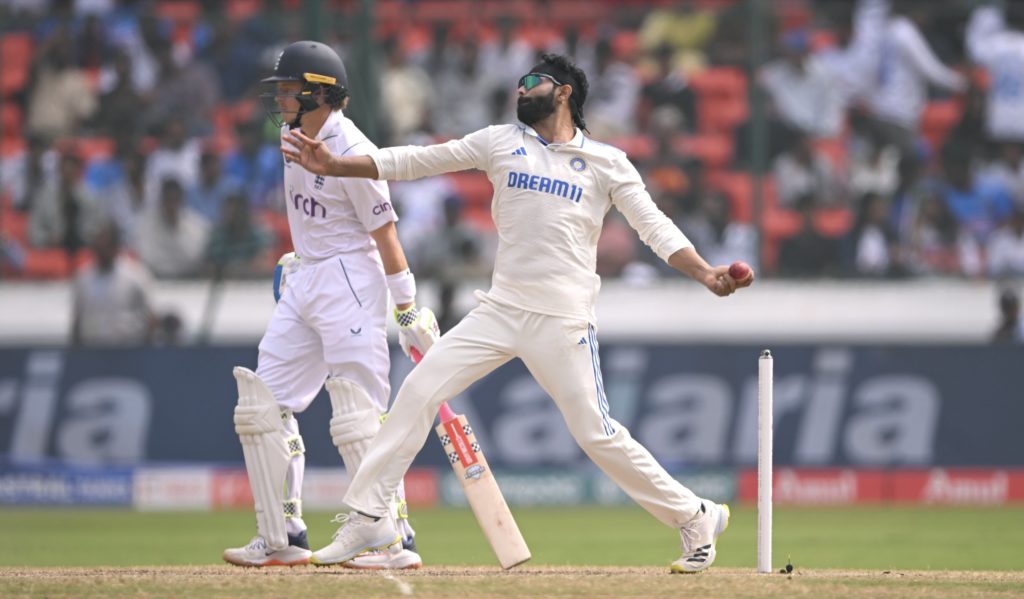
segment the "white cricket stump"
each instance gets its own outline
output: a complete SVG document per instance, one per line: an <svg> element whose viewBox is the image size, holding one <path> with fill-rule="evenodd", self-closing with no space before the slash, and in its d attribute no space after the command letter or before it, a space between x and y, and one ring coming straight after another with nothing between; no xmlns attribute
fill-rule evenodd
<svg viewBox="0 0 1024 599"><path fill-rule="evenodd" d="M761 352L758 363L758 444L757 509L758 516L757 539L757 568L759 573L772 573L772 525L773 427L773 359L770 350L766 349Z"/></svg>

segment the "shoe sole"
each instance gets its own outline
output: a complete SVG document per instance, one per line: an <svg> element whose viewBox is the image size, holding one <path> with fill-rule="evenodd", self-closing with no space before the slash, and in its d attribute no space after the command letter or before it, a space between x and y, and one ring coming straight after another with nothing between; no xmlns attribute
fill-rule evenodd
<svg viewBox="0 0 1024 599"><path fill-rule="evenodd" d="M346 560L338 560L327 562L323 561L316 557L315 553L309 558L309 563L313 565L322 567L329 566L341 565L361 554L368 551L385 550L389 547L397 543L401 543L401 537L396 535L396 539L384 545L367 547L359 551L356 555Z"/></svg>
<svg viewBox="0 0 1024 599"><path fill-rule="evenodd" d="M345 562L340 565L344 568L358 570L372 571L389 570L414 570L422 568L422 562L417 562L409 565L399 566L376 565L374 566L363 566L351 565L351 559L349 562Z"/></svg>
<svg viewBox="0 0 1024 599"><path fill-rule="evenodd" d="M341 567L357 570L406 570L419 569L422 565L422 560L419 555L412 551L404 549L389 559L384 559L381 555L373 556L377 561L369 563L360 562L361 555L348 561L343 563Z"/></svg>
<svg viewBox="0 0 1024 599"><path fill-rule="evenodd" d="M312 558L307 558L288 562L277 560L270 560L261 563L237 561L224 557L223 560L227 563L235 566L252 568L271 567L289 567L309 565Z"/></svg>
<svg viewBox="0 0 1024 599"><path fill-rule="evenodd" d="M709 557L708 563L701 570L686 570L681 567L673 563L670 567L671 573L680 574L697 574L706 571L712 564L717 556L717 539L728 527L731 516L731 510L727 504L724 503L719 505L722 513L719 518L714 535L712 549L712 553Z"/></svg>

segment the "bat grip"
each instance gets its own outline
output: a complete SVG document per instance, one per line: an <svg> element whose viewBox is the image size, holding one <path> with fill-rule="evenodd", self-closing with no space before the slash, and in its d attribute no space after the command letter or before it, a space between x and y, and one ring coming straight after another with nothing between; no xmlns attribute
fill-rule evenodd
<svg viewBox="0 0 1024 599"><path fill-rule="evenodd" d="M447 402L441 404L439 412L439 416L442 423L448 422L456 419L457 416L452 409L448 406ZM423 356L415 347L410 347L410 356L417 365L422 360Z"/></svg>
<svg viewBox="0 0 1024 599"><path fill-rule="evenodd" d="M448 422L456 419L458 417L445 401L441 404L439 411L439 416L442 423Z"/></svg>

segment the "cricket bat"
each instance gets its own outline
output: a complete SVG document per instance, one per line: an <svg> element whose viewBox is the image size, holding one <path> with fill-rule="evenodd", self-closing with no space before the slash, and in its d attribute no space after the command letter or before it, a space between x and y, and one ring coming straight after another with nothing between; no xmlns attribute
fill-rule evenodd
<svg viewBox="0 0 1024 599"><path fill-rule="evenodd" d="M488 465L485 457L465 416L455 414L446 402L439 409L440 424L435 428L445 452L457 478L462 486L468 502L489 544L503 569L510 569L531 559L531 553L523 537ZM418 363L422 357L413 349L413 360Z"/></svg>

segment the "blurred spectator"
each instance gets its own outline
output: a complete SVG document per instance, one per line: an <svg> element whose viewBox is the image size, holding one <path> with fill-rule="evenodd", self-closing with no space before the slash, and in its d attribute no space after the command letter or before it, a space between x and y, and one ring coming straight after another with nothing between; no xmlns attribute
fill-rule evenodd
<svg viewBox="0 0 1024 599"><path fill-rule="evenodd" d="M158 17L150 11L139 11L128 3L124 3L112 12L107 14L104 19L105 31L110 41L111 45L131 57L131 81L134 91L147 98L157 81L159 67L152 49L166 43L166 35ZM100 79L101 89L110 89L110 84L106 83L111 76L111 66L107 65L101 70Z"/></svg>
<svg viewBox="0 0 1024 599"><path fill-rule="evenodd" d="M399 237L403 247L413 249L408 257L412 271L417 272L430 267L424 262L425 258L419 250L420 246L441 233L445 223L444 206L446 199L456 194L456 189L448 177L428 177L409 181L390 182L391 196L396 212L401 218L401 226L397 227Z"/></svg>
<svg viewBox="0 0 1024 599"><path fill-rule="evenodd" d="M490 124L489 117L490 98L487 94L487 87L479 83L485 79L485 75L480 68L478 41L470 34L462 43L456 61L452 64L445 64L435 78L436 82L432 115L432 120L436 133L447 138L460 137ZM507 74L509 85L508 92L511 96L515 91L512 87L520 75L514 74Z"/></svg>
<svg viewBox="0 0 1024 599"><path fill-rule="evenodd" d="M854 270L857 275L878 278L895 275L901 273L898 238L889 221L889 208L886 197L873 193L868 193L860 199L856 223L850 233L854 248Z"/></svg>
<svg viewBox="0 0 1024 599"><path fill-rule="evenodd" d="M272 269L272 262L265 252L273 245L270 233L253 221L246 198L240 192L230 193L225 199L219 218L210 236L207 251L208 262L212 267L214 276L241 277L269 273Z"/></svg>
<svg viewBox="0 0 1024 599"><path fill-rule="evenodd" d="M487 96L493 96L496 91L502 93L508 105L513 106L514 94L510 91L511 87L520 76L525 75L534 63L535 52L530 44L516 36L517 21L512 17L505 16L497 18L498 39L483 43L480 49L480 69L487 79L485 83Z"/></svg>
<svg viewBox="0 0 1024 599"><path fill-rule="evenodd" d="M1024 277L1024 210L1016 209L1005 225L995 231L988 242L986 255L988 263L988 272L991 277L1005 277L1009 276Z"/></svg>
<svg viewBox="0 0 1024 599"><path fill-rule="evenodd" d="M75 134L80 124L93 114L97 106L96 94L83 71L75 67L72 42L67 31L63 28L58 30L39 47L29 94L26 128L29 134L36 135L50 141Z"/></svg>
<svg viewBox="0 0 1024 599"><path fill-rule="evenodd" d="M692 89L688 85L687 80L680 69L676 68L673 62L673 54L671 46L664 44L657 48L654 54L658 69L654 78L643 86L641 94L642 100L642 121L644 125L648 124L650 113L667 108L675 109L682 118L682 126L675 129L695 130L697 121L696 106L696 99Z"/></svg>
<svg viewBox="0 0 1024 599"><path fill-rule="evenodd" d="M151 95L152 101L145 114L147 129L157 126L170 118L181 119L188 135L201 135L210 132L213 111L221 97L220 84L213 70L201 60L187 61L176 56L170 44L166 43L159 46L156 53L159 69L159 74Z"/></svg>
<svg viewBox="0 0 1024 599"><path fill-rule="evenodd" d="M795 206L801 217L801 230L794 236L781 242L779 257L779 275L801 278L814 278L837 275L839 263L839 247L836 241L823 236L817 230L814 223L815 201L812 196L806 195L797 200Z"/></svg>
<svg viewBox="0 0 1024 599"><path fill-rule="evenodd" d="M582 35L578 26L574 24L567 24L562 30L564 38L556 39L545 47L544 52L556 53L574 57L575 64L588 75L594 71L595 57L595 45L589 37Z"/></svg>
<svg viewBox="0 0 1024 599"><path fill-rule="evenodd" d="M806 199L816 207L842 204L845 200L841 184L828 158L814 152L809 138L802 136L794 138L792 148L776 157L773 169L778 192L779 203L786 207L795 207L799 201Z"/></svg>
<svg viewBox="0 0 1024 599"><path fill-rule="evenodd" d="M203 150L200 159L200 173L198 179L192 184L187 186L187 206L211 223L217 222L221 218L226 199L230 193L240 187L239 181L231 181L222 176L221 156L213 149L209 147ZM243 194L242 199L246 200Z"/></svg>
<svg viewBox="0 0 1024 599"><path fill-rule="evenodd" d="M238 144L234 151L227 155L223 162L224 178L242 188L251 207L271 207L278 208L283 206L283 194L279 193L283 182L282 158L277 146L266 143L263 136L263 121L259 118L238 125Z"/></svg>
<svg viewBox="0 0 1024 599"><path fill-rule="evenodd" d="M895 146L885 144L879 139L869 139L863 143L859 143L855 145L850 157L850 165L849 186L851 197L862 197L866 194L874 194L887 198L891 197L897 190L899 183L899 164L900 160L899 151Z"/></svg>
<svg viewBox="0 0 1024 599"><path fill-rule="evenodd" d="M406 143L410 134L422 129L426 123L435 91L429 75L421 68L408 61L405 52L397 38L392 37L385 42L384 47L388 63L382 76L381 89L384 117L390 119L390 129L391 140L394 145L402 145Z"/></svg>
<svg viewBox="0 0 1024 599"><path fill-rule="evenodd" d="M140 153L132 146L119 156L110 167L112 172L109 177L93 189L101 201L104 211L119 227L122 243L128 247L136 247L136 235L141 216L145 209L145 179L146 157Z"/></svg>
<svg viewBox="0 0 1024 599"><path fill-rule="evenodd" d="M97 15L93 13L87 15L81 25L77 35L75 53L78 66L84 69L92 70L99 69L107 58L108 50L105 32Z"/></svg>
<svg viewBox="0 0 1024 599"><path fill-rule="evenodd" d="M12 206L19 211L30 211L33 196L44 184L57 178L59 156L46 140L37 135L30 135L26 140L26 150L13 157L0 161L0 193L10 193Z"/></svg>
<svg viewBox="0 0 1024 599"><path fill-rule="evenodd" d="M703 257L711 264L729 264L735 261L745 261L756 271L758 270L758 235L751 224L739 222L733 219L730 201L722 193L706 190L700 197L697 212L682 222L683 230Z"/></svg>
<svg viewBox="0 0 1024 599"><path fill-rule="evenodd" d="M614 55L610 39L600 39L596 46L596 64L593 72L587 74L590 83L585 112L588 126L595 138L607 140L618 136L633 133L636 123L636 111L639 99L640 85L639 79L633 67L617 59Z"/></svg>
<svg viewBox="0 0 1024 599"><path fill-rule="evenodd" d="M1024 322L1020 317L1020 296L1011 289L1005 289L1000 294L998 303L1000 314L1000 321L991 341L998 344L1011 343L1017 344L1024 343Z"/></svg>
<svg viewBox="0 0 1024 599"><path fill-rule="evenodd" d="M174 179L165 179L161 185L160 199L155 205L147 206L140 223L136 241L136 248L140 257L156 276L164 278L197 276L202 265L209 237L209 225L196 213L184 205L184 194L181 183Z"/></svg>
<svg viewBox="0 0 1024 599"><path fill-rule="evenodd" d="M58 177L44 182L33 194L29 219L29 240L33 246L43 248L63 248L71 258L90 241L102 217L99 203L83 182L83 161L73 150L65 150L60 157Z"/></svg>
<svg viewBox="0 0 1024 599"><path fill-rule="evenodd" d="M645 17L638 32L638 37L642 48L647 51L664 48L668 48L672 59L686 64L701 65L705 62L704 49L716 31L716 16L714 12L695 8L689 4L680 3L672 8L660 8L650 11Z"/></svg>
<svg viewBox="0 0 1024 599"><path fill-rule="evenodd" d="M106 346L128 346L148 344L157 323L152 307L151 276L144 266L120 253L120 238L117 226L111 221L100 227L91 245L96 262L86 267L75 276L72 288L73 311L71 341L73 345Z"/></svg>
<svg viewBox="0 0 1024 599"><path fill-rule="evenodd" d="M825 70L832 74L843 104L847 106L869 98L878 69L889 12L889 0L858 0L855 4L845 0L836 0L821 6L820 11L831 15L834 20L830 23L837 43L833 45L828 45L815 52L815 57Z"/></svg>
<svg viewBox="0 0 1024 599"><path fill-rule="evenodd" d="M807 30L799 29L785 33L781 41L782 57L765 65L758 75L758 80L767 92L771 102L769 110L788 127L810 137L835 137L840 133L843 122L845 105L837 82L838 76L830 70L829 66L810 54L810 34Z"/></svg>
<svg viewBox="0 0 1024 599"><path fill-rule="evenodd" d="M986 181L974 175L970 157L954 149L945 153L943 162L945 181L940 184L939 192L960 226L973 235L976 241L983 244L991 234L1011 213L1013 206L1008 190L996 181Z"/></svg>
<svg viewBox="0 0 1024 599"><path fill-rule="evenodd" d="M145 202L147 206L156 204L160 194L160 187L166 179L173 178L185 185L197 180L198 176L201 143L199 139L187 137L183 121L175 117L166 121L161 132L160 145L149 155L146 167L146 189Z"/></svg>
<svg viewBox="0 0 1024 599"><path fill-rule="evenodd" d="M936 194L924 196L919 210L914 217L905 244L906 264L911 271L920 275L957 275L977 273L980 268L980 258L978 254L978 247L971 235L965 234L944 200Z"/></svg>
<svg viewBox="0 0 1024 599"><path fill-rule="evenodd" d="M416 271L437 281L439 286L439 302L437 306L437 313L439 324L444 331L457 324L463 315L455 312L454 300L460 284L468 280L485 277L490 274L490 262L485 254L485 248L477 232L467 225L462 218L462 200L457 196L450 196L444 202L444 228L440 233L425 240L420 249L423 259L423 270Z"/></svg>
<svg viewBox="0 0 1024 599"><path fill-rule="evenodd" d="M1024 9L1015 5L1010 16L1017 20L1018 30L1009 29L1002 10L993 5L977 7L973 12L967 27L966 42L968 53L972 61L985 67L989 71L990 83L988 90L985 129L992 140L1024 142L1024 33L1018 29L1024 22Z"/></svg>
<svg viewBox="0 0 1024 599"><path fill-rule="evenodd" d="M1019 209L1024 209L1024 149L1020 143L1012 142L999 143L999 154L979 176L983 179L1003 187L1009 191L1015 205Z"/></svg>
<svg viewBox="0 0 1024 599"><path fill-rule="evenodd" d="M115 54L112 70L105 76L101 78L100 88L102 92L95 120L96 130L104 135L113 136L121 132L137 133L140 113L146 108L145 100L138 92L131 81L132 57L123 50Z"/></svg>
<svg viewBox="0 0 1024 599"><path fill-rule="evenodd" d="M217 26L212 43L206 55L220 83L225 101L234 101L245 97L260 78L262 67L260 56L269 41L258 30L256 20L240 21L229 19Z"/></svg>
<svg viewBox="0 0 1024 599"><path fill-rule="evenodd" d="M879 65L869 102L872 124L884 144L891 144L899 148L903 160L909 162L908 169L917 162L917 140L920 118L926 104L929 83L953 91L966 90L966 82L962 76L942 64L932 51L921 32L921 27L926 21L929 4L915 0L903 0L895 6L899 13L891 16L885 26Z"/></svg>

